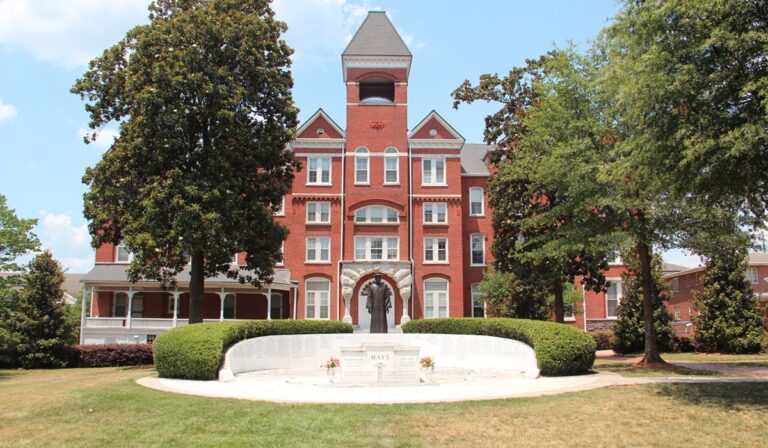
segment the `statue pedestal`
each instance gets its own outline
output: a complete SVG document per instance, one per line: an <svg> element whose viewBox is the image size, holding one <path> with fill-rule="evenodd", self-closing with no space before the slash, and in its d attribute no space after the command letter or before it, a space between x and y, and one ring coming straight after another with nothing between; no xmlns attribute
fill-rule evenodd
<svg viewBox="0 0 768 448"><path fill-rule="evenodd" d="M420 383L419 368L420 350L419 346L406 346L385 342L365 342L358 346L346 347L340 347L340 352L342 384L389 384Z"/></svg>

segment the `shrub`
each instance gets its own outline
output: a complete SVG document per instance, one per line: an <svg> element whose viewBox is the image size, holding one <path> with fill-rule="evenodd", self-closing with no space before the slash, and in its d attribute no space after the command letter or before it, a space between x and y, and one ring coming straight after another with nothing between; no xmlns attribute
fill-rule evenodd
<svg viewBox="0 0 768 448"><path fill-rule="evenodd" d="M76 365L80 367L109 367L130 366L153 365L153 356L152 345L148 344L105 344L103 345L85 345L75 346L76 356Z"/></svg>
<svg viewBox="0 0 768 448"><path fill-rule="evenodd" d="M195 324L176 328L159 336L153 343L155 364L160 377L169 378L204 380L216 380L225 350L239 341L251 338L273 335L338 333L352 333L352 326L348 323L329 321L313 321L276 320L270 321L227 322Z"/></svg>
<svg viewBox="0 0 768 448"><path fill-rule="evenodd" d="M695 347L692 338L688 336L681 336L673 335L670 340L668 350L674 353L687 353L695 351Z"/></svg>
<svg viewBox="0 0 768 448"><path fill-rule="evenodd" d="M596 350L612 350L615 338L612 333L590 333L594 340L596 345Z"/></svg>
<svg viewBox="0 0 768 448"><path fill-rule="evenodd" d="M570 326L552 322L504 318L445 318L441 319L428 319L411 321L401 326L404 333L464 334L471 335L485 335L512 339L528 344L534 349L541 374L545 376L562 376L587 373L591 369L595 359L595 342L589 334Z"/></svg>

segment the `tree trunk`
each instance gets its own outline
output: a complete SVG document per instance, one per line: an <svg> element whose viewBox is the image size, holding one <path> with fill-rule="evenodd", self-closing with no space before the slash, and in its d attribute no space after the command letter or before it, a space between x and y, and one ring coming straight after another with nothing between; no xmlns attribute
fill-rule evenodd
<svg viewBox="0 0 768 448"><path fill-rule="evenodd" d="M659 353L656 330L654 324L653 287L651 259L651 252L650 247L645 241L638 241L636 246L641 268L641 284L643 296L643 313L645 336L644 356L639 365L645 365L659 363L665 363Z"/></svg>
<svg viewBox="0 0 768 448"><path fill-rule="evenodd" d="M564 323L564 306L563 285L561 281L557 281L554 286L554 305L555 321L559 323Z"/></svg>
<svg viewBox="0 0 768 448"><path fill-rule="evenodd" d="M189 324L199 323L203 322L204 279L203 264L203 256L198 251L192 255L191 261L190 278L190 289Z"/></svg>

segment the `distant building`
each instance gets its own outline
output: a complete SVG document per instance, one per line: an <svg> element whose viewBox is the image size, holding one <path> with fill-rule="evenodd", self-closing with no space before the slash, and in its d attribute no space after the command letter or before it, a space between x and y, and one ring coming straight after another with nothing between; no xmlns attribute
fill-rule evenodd
<svg viewBox="0 0 768 448"><path fill-rule="evenodd" d="M65 304L73 304L77 302L77 298L81 295L82 287L81 281L85 274L71 274L65 273L64 275L65 279L62 285L63 293L62 299ZM4 272L0 273L0 277L7 277L13 275L20 275L16 273Z"/></svg>

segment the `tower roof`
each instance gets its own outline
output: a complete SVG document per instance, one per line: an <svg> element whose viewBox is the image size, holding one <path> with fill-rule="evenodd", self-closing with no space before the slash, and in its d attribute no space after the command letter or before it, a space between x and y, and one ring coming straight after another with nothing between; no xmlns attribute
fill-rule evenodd
<svg viewBox="0 0 768 448"><path fill-rule="evenodd" d="M386 15L384 11L369 11L368 15L342 54L344 56L412 56L404 42Z"/></svg>

